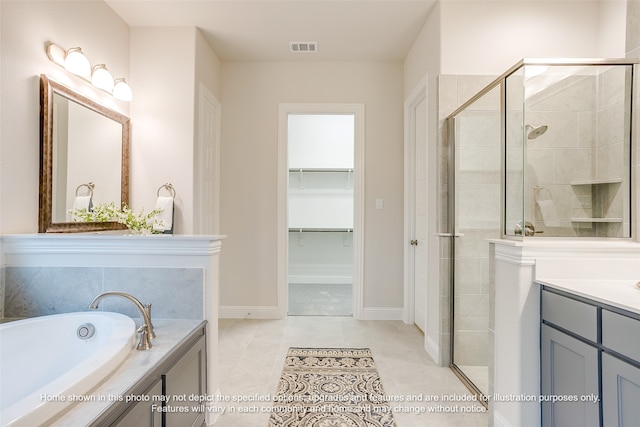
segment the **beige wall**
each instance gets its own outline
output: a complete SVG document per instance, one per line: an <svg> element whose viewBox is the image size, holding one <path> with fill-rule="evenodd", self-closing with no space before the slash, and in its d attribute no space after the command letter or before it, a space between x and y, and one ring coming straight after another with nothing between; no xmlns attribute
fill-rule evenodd
<svg viewBox="0 0 640 427"><path fill-rule="evenodd" d="M172 182L179 192L179 224L175 231L189 233L193 226L193 148L196 122L197 90L200 81L216 96L220 93L220 61L196 28L131 28L104 2L26 1L1 0L0 4L1 36L1 71L0 199L0 234L37 233L38 215L39 147L39 75L44 74L107 106L132 118L131 203L133 209L148 211L154 207L157 187L165 182ZM92 64L105 63L115 77L125 77L132 87L135 99L130 103L120 102L49 61L44 50L47 40L66 48L80 46Z"/></svg>
<svg viewBox="0 0 640 427"><path fill-rule="evenodd" d="M143 209L147 212L155 207L157 190L163 183L171 183L176 190L174 232L178 234L192 234L194 230L194 150L198 133L197 128L198 89L200 81L216 96L220 90L220 61L205 41L199 30L194 27L133 27L131 31L131 84L135 91L132 106L131 188L132 196L132 208L136 211Z"/></svg>
<svg viewBox="0 0 640 427"><path fill-rule="evenodd" d="M0 120L0 234L37 232L38 221L39 143L39 75L45 74L87 96L128 115L130 104L115 101L112 97L92 87L82 79L71 75L49 60L45 51L45 42L51 41L65 48L80 46L93 64L105 63L114 76L129 78L129 27L103 2L76 2L20 1L2 0L0 4L1 31L0 36L1 113Z"/></svg>
<svg viewBox="0 0 640 427"><path fill-rule="evenodd" d="M481 1L464 1L442 2L442 33L442 74L456 74L499 75L523 58L553 58L624 57L624 35L625 0L603 1Z"/></svg>
<svg viewBox="0 0 640 427"><path fill-rule="evenodd" d="M283 103L361 103L365 105L364 307L402 308L403 302L402 276L403 184L403 106L402 63L370 63L348 62L244 63L223 63L222 121L221 231L227 235L221 260L221 307L274 307L277 303L276 215L278 134L278 104ZM384 210L375 210L375 198L384 198Z"/></svg>
<svg viewBox="0 0 640 427"><path fill-rule="evenodd" d="M426 309L425 347L430 355L438 362L448 359L448 353L441 353L441 342L448 342L448 333L443 337L440 331L448 329L448 310L441 310L442 306L448 307L448 292L442 295L439 284L441 275L449 274L441 268L440 253L440 244L444 240L436 236L439 231L438 207L440 188L438 176L438 144L440 132L438 121L438 78L441 66L441 4L437 3L432 10L422 30L416 39L404 62L404 95L406 101L417 90L426 90L427 102L427 131L428 145L427 154L429 158L427 169L428 182L427 209L428 214L427 273L428 277Z"/></svg>

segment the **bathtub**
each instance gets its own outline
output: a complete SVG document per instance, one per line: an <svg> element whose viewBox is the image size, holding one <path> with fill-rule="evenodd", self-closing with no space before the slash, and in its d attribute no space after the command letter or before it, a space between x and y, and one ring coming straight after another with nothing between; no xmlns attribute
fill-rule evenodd
<svg viewBox="0 0 640 427"><path fill-rule="evenodd" d="M96 311L70 313L38 317L0 324L0 426L34 426L44 424L72 404L97 398L87 393L111 373L127 356L136 345L136 329L134 321L129 317L117 313Z"/></svg>

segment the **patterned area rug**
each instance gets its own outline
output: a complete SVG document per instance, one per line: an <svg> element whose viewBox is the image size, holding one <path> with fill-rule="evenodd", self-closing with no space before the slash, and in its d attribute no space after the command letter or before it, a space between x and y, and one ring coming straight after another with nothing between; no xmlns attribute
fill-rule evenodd
<svg viewBox="0 0 640 427"><path fill-rule="evenodd" d="M315 349L311 348L289 348L269 421L269 427L395 427L391 409L388 403L370 350L366 348L360 349L348 348L344 349L334 348Z"/></svg>

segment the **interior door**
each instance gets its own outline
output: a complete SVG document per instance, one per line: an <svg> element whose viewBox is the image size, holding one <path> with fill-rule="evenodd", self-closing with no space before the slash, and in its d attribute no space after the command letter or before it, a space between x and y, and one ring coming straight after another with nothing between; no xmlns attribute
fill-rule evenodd
<svg viewBox="0 0 640 427"><path fill-rule="evenodd" d="M413 276L414 292L414 322L421 330L425 331L426 325L427 280L427 154L426 113L426 99L424 99L414 108L414 143L415 147L414 189L414 238L411 243L414 248Z"/></svg>

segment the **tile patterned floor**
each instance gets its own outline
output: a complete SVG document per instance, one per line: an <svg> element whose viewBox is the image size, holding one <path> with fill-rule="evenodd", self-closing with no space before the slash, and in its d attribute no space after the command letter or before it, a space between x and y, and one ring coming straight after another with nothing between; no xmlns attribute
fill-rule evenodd
<svg viewBox="0 0 640 427"><path fill-rule="evenodd" d="M219 418L216 427L267 427L271 402L250 401L237 402L238 398L260 399L274 395L280 377L286 352L289 347L367 347L371 349L387 395L405 399L405 402L391 402L397 427L440 427L445 426L484 427L488 425L487 413L467 412L481 406L472 402L459 402L461 397L471 396L450 369L437 366L423 349L423 333L414 326L398 321L359 321L349 317L309 316L291 316L280 320L219 319L219 372L221 380L220 392L230 400L225 406L235 408L236 412L225 412ZM407 402L408 396L418 396L423 401ZM241 413L240 410L256 410L256 413ZM442 402L443 397L458 401Z"/></svg>
<svg viewBox="0 0 640 427"><path fill-rule="evenodd" d="M288 296L289 300L289 315L306 315L329 316L352 316L352 284L297 284L291 283L289 286L289 292Z"/></svg>

